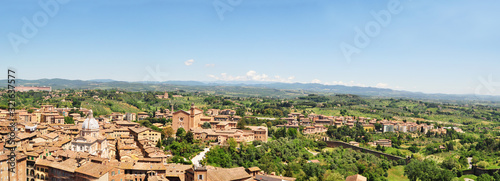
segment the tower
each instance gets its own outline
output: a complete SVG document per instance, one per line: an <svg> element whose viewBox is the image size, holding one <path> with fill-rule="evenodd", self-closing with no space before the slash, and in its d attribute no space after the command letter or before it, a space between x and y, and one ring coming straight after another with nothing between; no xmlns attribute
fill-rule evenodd
<svg viewBox="0 0 500 181"><path fill-rule="evenodd" d="M190 113L189 126L192 127L196 126L195 125L194 123L195 119L195 108L196 108L194 104L194 103L191 104Z"/></svg>

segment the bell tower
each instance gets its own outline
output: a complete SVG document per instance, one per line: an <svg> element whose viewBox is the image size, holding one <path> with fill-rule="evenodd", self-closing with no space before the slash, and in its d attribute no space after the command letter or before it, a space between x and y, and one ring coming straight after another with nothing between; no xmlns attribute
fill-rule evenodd
<svg viewBox="0 0 500 181"><path fill-rule="evenodd" d="M194 104L194 103L191 104L190 113L189 126L190 128L194 128L195 127L194 123L195 115L195 108L196 108ZM188 131L187 129L186 131Z"/></svg>

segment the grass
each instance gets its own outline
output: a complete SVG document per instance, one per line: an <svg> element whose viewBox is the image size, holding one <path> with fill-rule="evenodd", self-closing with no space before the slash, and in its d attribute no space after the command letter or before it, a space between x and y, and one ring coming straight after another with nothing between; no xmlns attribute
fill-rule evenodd
<svg viewBox="0 0 500 181"><path fill-rule="evenodd" d="M334 148L326 147L328 148L325 148L321 151L326 152L330 152L334 150Z"/></svg>
<svg viewBox="0 0 500 181"><path fill-rule="evenodd" d="M499 169L500 167L499 165L493 165L490 163L489 167L488 165L486 169Z"/></svg>
<svg viewBox="0 0 500 181"><path fill-rule="evenodd" d="M459 176L459 180L463 181L465 178L474 179L472 180L477 180L477 176L473 175L464 175L460 177Z"/></svg>
<svg viewBox="0 0 500 181"><path fill-rule="evenodd" d="M385 152L384 150L384 152L388 154L397 155L396 152L399 150L399 152L403 154L404 155L409 155L413 154L411 152L407 150L394 148L392 147L387 147Z"/></svg>
<svg viewBox="0 0 500 181"><path fill-rule="evenodd" d="M409 179L405 176L404 175L404 166L395 166L397 167L392 167L392 168L388 170L388 175L387 179L390 181L408 181Z"/></svg>

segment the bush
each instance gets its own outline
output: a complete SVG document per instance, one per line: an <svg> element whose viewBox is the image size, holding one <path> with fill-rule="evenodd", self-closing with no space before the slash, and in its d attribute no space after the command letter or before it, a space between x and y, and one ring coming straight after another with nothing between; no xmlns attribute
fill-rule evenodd
<svg viewBox="0 0 500 181"><path fill-rule="evenodd" d="M488 167L489 163L485 161L481 161L477 163L477 166L481 168L485 168Z"/></svg>

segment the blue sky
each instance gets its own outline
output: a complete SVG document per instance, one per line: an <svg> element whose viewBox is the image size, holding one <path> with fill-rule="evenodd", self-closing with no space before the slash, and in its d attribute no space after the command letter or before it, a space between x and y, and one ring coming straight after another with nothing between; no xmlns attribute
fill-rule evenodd
<svg viewBox="0 0 500 181"><path fill-rule="evenodd" d="M402 0L398 1L318 0L143 0L59 0L2 0L0 4L0 36L0 69L15 68L18 72L18 78L28 79L57 78L89 80L94 79L109 79L129 81L156 80L241 81L311 82L319 83L377 87L432 93L500 95L500 19L500 1L458 1ZM361 47L356 45L355 40L359 35L355 29L359 29L369 38L369 43ZM391 18L383 25L371 13L389 12ZM353 46L358 50L347 59L341 48L344 43ZM42 4L57 2L57 9L50 5L47 11ZM226 11L220 17L214 4ZM22 31L29 29L24 19L38 31ZM394 13L390 11L393 6L401 11Z"/></svg>

